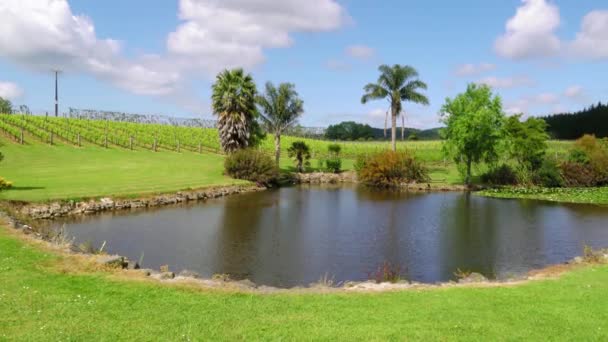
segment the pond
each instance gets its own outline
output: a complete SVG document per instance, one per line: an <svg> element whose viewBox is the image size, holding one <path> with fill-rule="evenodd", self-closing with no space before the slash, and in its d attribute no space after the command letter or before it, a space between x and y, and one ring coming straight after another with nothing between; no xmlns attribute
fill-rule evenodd
<svg viewBox="0 0 608 342"><path fill-rule="evenodd" d="M427 193L421 194L375 190L361 187L326 187L302 186L244 194L197 203L151 210L109 213L54 222L56 228L64 224L68 233L75 238L76 243L89 242L98 247L106 240L106 251L142 261L144 267L157 269L162 265L169 265L172 271L192 270L207 278L215 274L228 274L237 279L249 279L259 284L281 287L306 286L326 275L338 282L349 280L366 280L383 263L388 262L400 268L409 280L431 283L452 280L457 269L479 272L491 278L507 278L552 264L565 262L582 253L584 246L608 247L608 208L584 205L567 205L535 201L491 199L465 193Z"/></svg>

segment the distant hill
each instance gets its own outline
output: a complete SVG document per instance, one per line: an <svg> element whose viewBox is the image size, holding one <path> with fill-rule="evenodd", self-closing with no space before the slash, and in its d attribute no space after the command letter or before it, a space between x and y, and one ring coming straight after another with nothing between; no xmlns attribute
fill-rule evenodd
<svg viewBox="0 0 608 342"><path fill-rule="evenodd" d="M413 128L409 128L405 127L405 139L410 139L413 133L417 136L419 140L439 140L440 138L439 132L440 128L434 128L422 130ZM372 128L374 133L374 140L390 140L391 136L391 130L389 126L386 131L386 138L384 135L384 128ZM400 140L402 131L400 126L397 130L397 136Z"/></svg>
<svg viewBox="0 0 608 342"><path fill-rule="evenodd" d="M548 130L552 138L557 139L570 140L579 138L585 134L593 134L599 137L608 137L608 104L597 103L598 104L574 113L563 113L550 115L542 118L548 123Z"/></svg>

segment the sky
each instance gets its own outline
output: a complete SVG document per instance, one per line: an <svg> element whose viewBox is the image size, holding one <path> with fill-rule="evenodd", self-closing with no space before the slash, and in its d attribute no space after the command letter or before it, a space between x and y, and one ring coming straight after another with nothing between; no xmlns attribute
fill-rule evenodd
<svg viewBox="0 0 608 342"><path fill-rule="evenodd" d="M54 69L60 69L60 111L67 112L69 107L185 117L213 118L210 102L211 85L217 73L226 68L242 67L252 73L260 90L267 81L294 83L305 104L305 112L300 121L303 126L323 127L350 119L382 128L388 103L384 100L361 105L364 84L377 80L379 64L400 64L413 66L428 85L429 106L405 104L406 126L429 129L439 125L439 111L446 98L462 92L470 82L488 84L502 97L505 111L512 114L539 115L582 109L590 104L608 100L608 2L604 0L459 0L383 0L178 0L170 1L128 0L1 0L0 10L0 97L9 98L15 105L26 104L35 112L53 111L54 101Z"/></svg>

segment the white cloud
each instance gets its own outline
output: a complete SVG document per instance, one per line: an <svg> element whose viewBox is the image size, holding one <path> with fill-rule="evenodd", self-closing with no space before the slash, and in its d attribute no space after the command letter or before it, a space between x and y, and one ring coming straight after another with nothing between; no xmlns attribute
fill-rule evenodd
<svg viewBox="0 0 608 342"><path fill-rule="evenodd" d="M535 103L542 104L557 104L559 101L559 97L556 95L552 93L542 93L533 98L533 102Z"/></svg>
<svg viewBox="0 0 608 342"><path fill-rule="evenodd" d="M608 10L601 11L592 11L584 17L582 22L581 31L577 33L576 38L570 45L570 49L572 55L595 59L601 59L608 58Z"/></svg>
<svg viewBox="0 0 608 342"><path fill-rule="evenodd" d="M464 64L460 65L455 69L454 74L459 77L476 76L496 69L496 65L489 63L472 64Z"/></svg>
<svg viewBox="0 0 608 342"><path fill-rule="evenodd" d="M68 73L83 73L111 83L120 88L136 94L158 96L176 103L189 110L204 107L188 83L198 72L210 77L221 69L235 66L252 67L264 61L263 49L289 47L293 42L290 35L295 32L318 32L336 29L349 19L343 8L334 0L312 0L304 2L297 0L179 0L179 17L184 21L167 37L167 51L127 59L118 40L98 37L93 21L84 15L74 15L67 0L1 0L0 8L0 56L29 69L45 72L58 68Z"/></svg>
<svg viewBox="0 0 608 342"><path fill-rule="evenodd" d="M526 76L522 76L510 77L501 78L492 76L478 80L476 83L480 84L484 84L496 89L508 89L512 88L533 86L535 82Z"/></svg>
<svg viewBox="0 0 608 342"><path fill-rule="evenodd" d="M277 1L273 0L179 0L179 18L184 21L175 31L169 34L167 41L168 51L178 59L183 67L195 70L202 69L208 74L214 74L224 68L238 66L248 68L256 66L264 61L263 48L284 48L293 44L291 33L298 32L317 32L333 30L343 25L348 18L343 8L334 0L312 0L308 1L290 0Z"/></svg>
<svg viewBox="0 0 608 342"><path fill-rule="evenodd" d="M578 101L585 101L587 97L587 95L586 95L583 87L579 85L575 85L568 87L564 92L564 96L570 99Z"/></svg>
<svg viewBox="0 0 608 342"><path fill-rule="evenodd" d="M374 119L384 119L386 116L387 110L385 109L376 108L368 113L369 118Z"/></svg>
<svg viewBox="0 0 608 342"><path fill-rule="evenodd" d="M17 84L10 82L6 82L0 81L0 97L6 99L13 101L23 95L23 91Z"/></svg>
<svg viewBox="0 0 608 342"><path fill-rule="evenodd" d="M354 58L361 60L368 60L373 57L374 57L375 53L374 49L368 46L364 45L353 45L346 48L346 54L351 57Z"/></svg>
<svg viewBox="0 0 608 342"><path fill-rule="evenodd" d="M559 8L548 0L522 0L522 4L517 10L515 16L509 19L506 25L506 32L495 41L495 50L500 56L515 60L553 56L559 53L561 45L559 38L555 34L555 30L560 26L560 17Z"/></svg>

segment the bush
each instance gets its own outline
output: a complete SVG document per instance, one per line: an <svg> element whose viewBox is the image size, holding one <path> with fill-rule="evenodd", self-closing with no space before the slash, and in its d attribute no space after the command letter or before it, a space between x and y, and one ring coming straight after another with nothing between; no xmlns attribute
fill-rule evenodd
<svg viewBox="0 0 608 342"><path fill-rule="evenodd" d="M325 160L325 170L328 172L337 173L341 172L342 160L341 162L340 154L341 150L341 146L337 144L330 144L328 146L329 158Z"/></svg>
<svg viewBox="0 0 608 342"><path fill-rule="evenodd" d="M424 166L412 157L406 153L402 152L385 151L368 156L358 158L355 167L359 180L365 184L380 187L392 187L399 186L404 183L415 182L425 182L429 181L428 172Z"/></svg>
<svg viewBox="0 0 608 342"><path fill-rule="evenodd" d="M260 151L251 149L242 149L228 155L224 161L225 174L237 179L249 180L265 186L268 186L276 183L278 176L278 170L274 160L268 155Z"/></svg>
<svg viewBox="0 0 608 342"><path fill-rule="evenodd" d="M482 175L481 179L484 184L495 185L518 185L518 177L515 171L507 164L504 164L500 166L492 169Z"/></svg>
<svg viewBox="0 0 608 342"><path fill-rule="evenodd" d="M311 153L310 152L310 148L305 142L301 141L294 141L287 151L289 157L293 159L296 163L296 167L299 172L304 172L304 167L308 167L310 164Z"/></svg>
<svg viewBox="0 0 608 342"><path fill-rule="evenodd" d="M560 165L561 175L563 181L563 185L567 187L592 187L597 185L597 179L595 173L591 166L588 164L577 163L568 161L564 162Z"/></svg>
<svg viewBox="0 0 608 342"><path fill-rule="evenodd" d="M541 167L537 170L533 176L533 183L540 186L549 188L553 188L562 187L564 183L559 167L556 161L552 159L545 159L541 165Z"/></svg>
<svg viewBox="0 0 608 342"><path fill-rule="evenodd" d="M1 177L0 178L0 190L3 190L8 189L12 187L12 183L8 181Z"/></svg>

